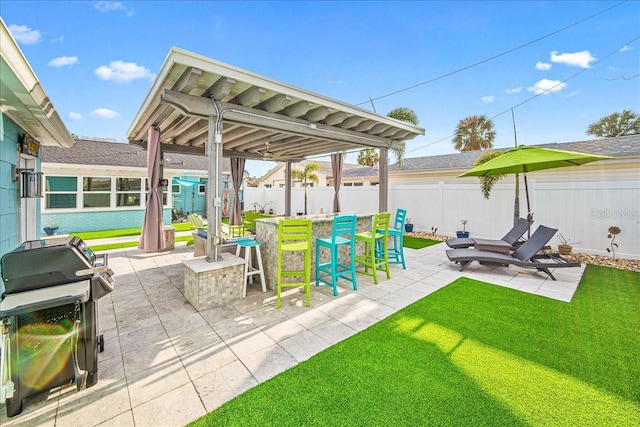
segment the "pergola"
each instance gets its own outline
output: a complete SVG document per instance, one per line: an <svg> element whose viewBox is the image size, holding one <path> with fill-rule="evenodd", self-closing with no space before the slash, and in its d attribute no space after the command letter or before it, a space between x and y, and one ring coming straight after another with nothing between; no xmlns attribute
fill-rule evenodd
<svg viewBox="0 0 640 427"><path fill-rule="evenodd" d="M291 214L291 164L306 158L337 153L360 148L370 147L380 149L380 161L379 210L387 210L388 171L387 158L389 148L401 148L405 141L424 134L424 129L246 71L185 50L173 47L170 51L131 125L127 133L129 143L147 148L147 134L151 127L160 131L161 152L178 152L207 155L209 159L207 209L210 225L212 219L217 226L215 230L210 226L206 259L217 260L220 231L221 157L270 160L286 162L285 215Z"/></svg>

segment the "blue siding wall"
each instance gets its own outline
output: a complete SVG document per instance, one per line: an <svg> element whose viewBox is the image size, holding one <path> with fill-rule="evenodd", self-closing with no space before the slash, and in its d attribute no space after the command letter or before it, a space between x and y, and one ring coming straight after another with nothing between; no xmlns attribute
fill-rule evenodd
<svg viewBox="0 0 640 427"><path fill-rule="evenodd" d="M58 234L67 234L71 232L101 231L106 230L132 228L137 228L142 226L144 214L144 209L138 210L125 210L91 211L44 214L41 215L42 224L47 224L49 219L54 219L59 225ZM166 226L171 224L171 208L163 207L163 222Z"/></svg>
<svg viewBox="0 0 640 427"><path fill-rule="evenodd" d="M11 167L17 163L17 145L19 134L23 131L20 127L5 115L0 112L0 257L18 246L19 222L17 187L17 182L13 182L11 178Z"/></svg>

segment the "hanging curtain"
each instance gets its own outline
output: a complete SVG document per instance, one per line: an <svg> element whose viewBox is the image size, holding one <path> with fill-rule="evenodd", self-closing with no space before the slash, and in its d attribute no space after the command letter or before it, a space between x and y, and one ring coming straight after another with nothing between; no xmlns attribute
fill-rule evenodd
<svg viewBox="0 0 640 427"><path fill-rule="evenodd" d="M147 177L148 181L149 192L144 215L141 235L138 247L147 252L153 252L165 249L162 201L162 188L158 186L161 178L161 157L160 134L159 130L154 127L150 127L148 133L147 161L148 175Z"/></svg>
<svg viewBox="0 0 640 427"><path fill-rule="evenodd" d="M334 185L334 192L335 190L333 205L333 213L340 213L340 203L339 192L341 187L341 183L343 170L343 153L335 153L331 155L332 172L332 176Z"/></svg>
<svg viewBox="0 0 640 427"><path fill-rule="evenodd" d="M229 220L230 225L242 225L242 213L239 192L242 186L243 177L244 175L245 159L243 158L232 157L230 160L231 166L231 174L233 189L234 187L235 196L232 203L232 207Z"/></svg>

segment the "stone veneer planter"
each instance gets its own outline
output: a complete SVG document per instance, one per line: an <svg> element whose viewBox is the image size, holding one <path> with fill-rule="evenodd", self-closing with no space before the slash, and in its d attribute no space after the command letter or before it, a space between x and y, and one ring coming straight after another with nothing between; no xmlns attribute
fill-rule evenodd
<svg viewBox="0 0 640 427"><path fill-rule="evenodd" d="M222 260L214 262L208 262L205 257L186 259L182 261L185 266L184 283L185 297L198 312L217 305L221 305L242 299L242 294L244 275L244 268L245 260L230 253L221 253Z"/></svg>

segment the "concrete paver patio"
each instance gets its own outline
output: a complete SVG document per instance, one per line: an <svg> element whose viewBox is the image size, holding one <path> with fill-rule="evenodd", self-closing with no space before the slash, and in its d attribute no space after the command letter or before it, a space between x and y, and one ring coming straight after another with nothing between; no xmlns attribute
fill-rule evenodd
<svg viewBox="0 0 640 427"><path fill-rule="evenodd" d="M110 251L109 264L115 273L116 285L114 292L99 301L99 328L105 339L105 351L99 354L99 381L94 387L78 391L70 385L26 399L23 414L7 419L4 406L0 407L0 426L180 426L194 420L248 389L307 359L330 346L364 329L463 276L567 302L571 301L585 267L554 270L557 281L552 281L542 273L518 268L487 267L474 264L462 272L446 258L444 243L418 250L406 249L407 269L394 265L391 270L392 278L375 285L370 277L358 275L358 291L340 286L340 296L334 297L329 286L312 287L312 307L304 308L304 294L297 288L283 294L282 310L275 309L275 292L262 293L257 281L248 287L247 298L232 304L196 312L183 296L183 260L193 256L193 248L179 244L172 252L148 254L135 248Z"/></svg>

